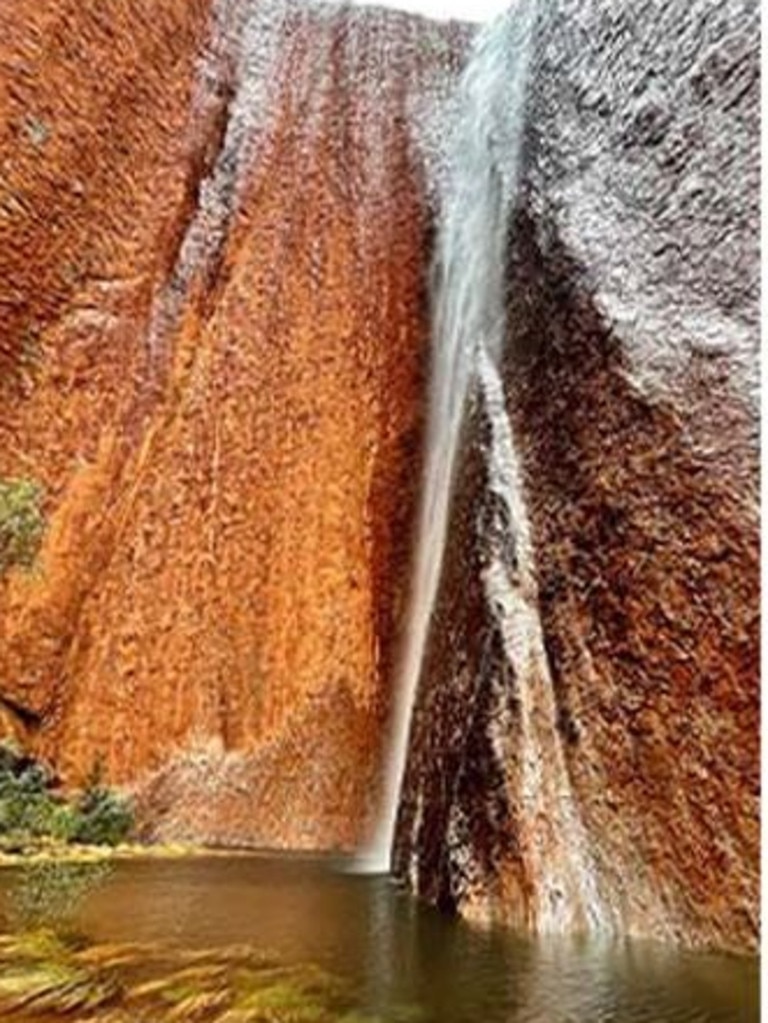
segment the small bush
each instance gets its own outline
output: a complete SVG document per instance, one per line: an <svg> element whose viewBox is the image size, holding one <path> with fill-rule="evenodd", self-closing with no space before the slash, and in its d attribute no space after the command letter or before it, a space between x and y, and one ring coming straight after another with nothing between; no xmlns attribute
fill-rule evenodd
<svg viewBox="0 0 768 1023"><path fill-rule="evenodd" d="M29 568L33 565L39 549L44 529L44 519L41 508L43 493L42 487L38 482L28 479L2 479L0 483L0 576L15 566Z"/></svg>
<svg viewBox="0 0 768 1023"><path fill-rule="evenodd" d="M13 744L0 744L0 835L18 835L25 834L31 837L40 837L48 834L56 806L49 789L52 780L48 772L39 764L19 751Z"/></svg>
<svg viewBox="0 0 768 1023"><path fill-rule="evenodd" d="M65 843L74 841L80 825L80 817L75 807L67 803L60 803L54 807L48 822L48 833L54 840Z"/></svg>
<svg viewBox="0 0 768 1023"><path fill-rule="evenodd" d="M133 826L133 815L129 801L105 786L102 782L102 772L101 765L97 763L76 805L77 822L72 837L73 841L82 844L115 846L129 837Z"/></svg>
<svg viewBox="0 0 768 1023"><path fill-rule="evenodd" d="M8 851L23 849L38 839L50 838L57 842L114 846L128 838L133 826L133 815L129 802L102 783L101 768L96 768L76 802L68 802L52 790L54 778L43 766L8 743L0 743L0 847Z"/></svg>

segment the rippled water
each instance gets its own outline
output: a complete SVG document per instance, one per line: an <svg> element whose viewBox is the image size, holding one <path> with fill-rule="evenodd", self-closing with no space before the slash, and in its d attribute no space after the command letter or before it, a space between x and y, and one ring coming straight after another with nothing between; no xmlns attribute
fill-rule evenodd
<svg viewBox="0 0 768 1023"><path fill-rule="evenodd" d="M611 943L592 940L528 940L500 930L486 932L445 917L413 901L383 877L356 876L323 862L298 858L224 857L175 861L129 861L114 864L89 891L80 890L81 901L76 912L78 929L94 942L170 942L186 950L246 943L289 963L317 965L352 982L361 1012L383 1019L431 1023L695 1023L758 1020L758 969L757 960L684 953L649 943ZM18 871L4 871L0 877L4 929L11 927L24 883Z"/></svg>

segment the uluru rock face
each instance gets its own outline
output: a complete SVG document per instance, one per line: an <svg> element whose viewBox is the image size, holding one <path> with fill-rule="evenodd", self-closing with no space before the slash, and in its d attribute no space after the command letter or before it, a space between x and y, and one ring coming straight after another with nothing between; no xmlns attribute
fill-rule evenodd
<svg viewBox="0 0 768 1023"><path fill-rule="evenodd" d="M501 367L479 358L454 502L441 588L416 710L396 856L399 873L427 898L479 918L508 920L542 931L583 929L657 936L692 944L754 949L758 939L759 875L759 638L757 393L758 322L758 4L555 2L540 7L529 84L523 182L511 239L507 350Z"/></svg>
<svg viewBox="0 0 768 1023"><path fill-rule="evenodd" d="M101 759L112 782L133 786L146 835L225 843L299 847L349 847L359 840L373 807L405 574L418 461L427 317L429 117L458 71L469 33L459 25L436 26L405 15L291 3L122 1L109 7L80 1L6 5L0 16L0 343L3 398L0 413L0 476L43 483L46 535L34 570L12 569L0 582L0 697L11 721L74 784Z"/></svg>
<svg viewBox="0 0 768 1023"><path fill-rule="evenodd" d="M293 848L357 847L373 817L399 640L403 633L427 389L428 279L446 110L468 49L470 31L394 13L280 0L113 0L18 0L0 13L0 716L73 785L101 760L111 781L132 788L146 837ZM396 870L425 898L478 919L500 919L534 930L627 933L742 949L756 946L758 921L757 101L756 2L555 0L538 4L520 154L511 152L506 116L520 96L490 96L500 121L487 152L502 171L521 155L522 174L509 243L507 344L501 361L478 344L456 478L443 572L416 703L396 847ZM7 495L22 503L27 536L16 568L2 535ZM28 566L41 515L45 525L38 557Z"/></svg>

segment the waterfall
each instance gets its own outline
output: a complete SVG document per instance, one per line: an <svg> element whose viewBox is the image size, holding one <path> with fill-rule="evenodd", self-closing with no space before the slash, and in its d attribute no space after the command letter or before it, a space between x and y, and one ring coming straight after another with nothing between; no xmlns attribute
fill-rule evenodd
<svg viewBox="0 0 768 1023"><path fill-rule="evenodd" d="M440 221L432 279L432 347L424 471L407 628L397 682L380 816L373 841L360 860L361 870L388 872L407 757L411 719L440 578L449 517L453 480L466 402L481 352L498 362L502 351L505 331L505 273L509 222L517 191L528 68L537 0L521 0L480 32L460 85L456 118L449 136L445 179L440 190Z"/></svg>

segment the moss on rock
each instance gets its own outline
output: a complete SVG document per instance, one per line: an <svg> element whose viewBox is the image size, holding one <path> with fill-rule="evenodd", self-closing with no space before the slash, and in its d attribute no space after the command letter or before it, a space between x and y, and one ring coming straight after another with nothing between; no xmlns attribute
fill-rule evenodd
<svg viewBox="0 0 768 1023"><path fill-rule="evenodd" d="M45 526L42 504L44 491L42 485L37 481L25 478L0 478L0 576L13 567L31 568L34 563L38 553Z"/></svg>

